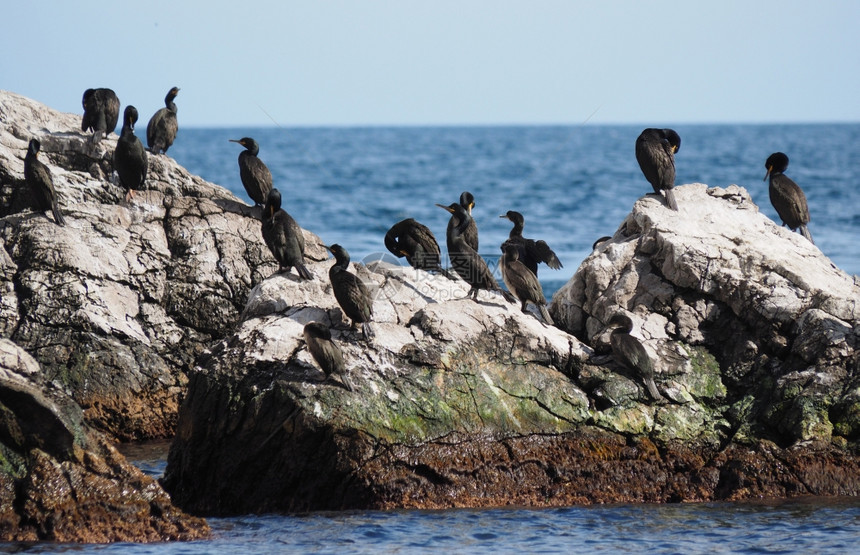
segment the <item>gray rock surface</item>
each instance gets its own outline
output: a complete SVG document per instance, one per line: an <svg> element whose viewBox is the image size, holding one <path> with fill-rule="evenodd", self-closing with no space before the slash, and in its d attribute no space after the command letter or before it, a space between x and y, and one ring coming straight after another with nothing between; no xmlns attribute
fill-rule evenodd
<svg viewBox="0 0 860 555"><path fill-rule="evenodd" d="M205 346L226 334L237 321L252 287L278 268L260 237L259 209L250 208L227 191L188 173L167 156L150 156L146 188L127 204L110 163L117 138L113 135L93 146L79 130L81 116L60 113L16 94L0 91L0 317L0 333L28 350L41 364L48 379L66 390L83 408L87 420L116 438L125 440L173 436L179 399L186 382L186 373ZM49 166L67 224L61 228L40 213L30 211L29 193L23 180L23 158L29 138L38 137L43 145L41 159ZM308 235L308 256L322 260L326 256L317 239Z"/></svg>
<svg viewBox="0 0 860 555"><path fill-rule="evenodd" d="M678 361L688 358L682 345L702 347L714 355L720 365L722 381L728 389L726 413L735 437L764 437L785 445L814 439L830 440L833 434L856 440L858 430L856 395L852 393L859 385L857 346L860 342L860 280L836 268L816 246L761 214L745 189L733 185L725 189L696 184L682 187L677 192L680 211L660 210L659 199L649 196L639 200L613 237L585 259L571 280L554 297L549 310L559 326L590 343L601 340L605 322L619 309L637 316L641 335L653 352L660 381L674 399L672 377Z"/></svg>

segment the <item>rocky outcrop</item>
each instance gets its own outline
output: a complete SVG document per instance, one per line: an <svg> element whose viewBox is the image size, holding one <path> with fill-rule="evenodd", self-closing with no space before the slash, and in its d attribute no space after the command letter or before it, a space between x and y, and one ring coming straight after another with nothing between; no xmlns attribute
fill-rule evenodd
<svg viewBox="0 0 860 555"><path fill-rule="evenodd" d="M189 174L169 157L150 155L146 188L126 204L124 190L115 181L111 160L117 137L113 134L95 146L80 131L80 116L60 113L13 93L0 91L0 260L0 336L10 338L38 359L48 380L64 390L83 407L86 420L118 440L172 437L179 403L186 381L186 373L202 349L232 330L252 288L278 267L260 238L259 211L244 204L226 190ZM23 178L23 158L29 138L38 136L42 145L41 159L49 166L67 226L58 226L49 218L27 209L33 205ZM324 260L323 248L310 248L308 254Z"/></svg>
<svg viewBox="0 0 860 555"><path fill-rule="evenodd" d="M44 541L101 543L115 541L150 541L187 540L208 537L209 529L204 520L184 514L172 505L169 497L155 481L127 462L101 434L90 430L78 405L67 396L44 382L37 362L23 350L7 339L0 339L0 541Z"/></svg>
<svg viewBox="0 0 860 555"><path fill-rule="evenodd" d="M165 486L183 508L203 514L280 510L518 505L540 506L598 502L662 502L800 495L856 495L860 490L860 461L857 457L857 286L853 278L836 269L812 244L764 219L743 189L711 190L695 184L676 189L680 212L670 211L650 195L639 201L614 237L595 251L554 299L550 310L564 330L546 326L496 295L485 293L477 303L466 299L463 283L384 263L354 267L364 280L375 285L376 340L369 342L345 327L326 280L302 282L273 276L253 289L238 329L203 355L192 375L169 458ZM641 379L611 360L604 323L618 309L630 313L641 327L636 332L654 358L660 401L652 401ZM311 319L331 324L344 351L352 393L335 378L326 382L301 341L302 325Z"/></svg>
<svg viewBox="0 0 860 555"><path fill-rule="evenodd" d="M720 364L720 379L726 388L725 415L733 440L763 438L784 446L814 440L845 442L860 439L860 389L860 323L860 280L836 268L816 246L761 214L744 188L711 188L698 184L682 187L678 213L658 209L657 199L648 197L639 201L613 238L585 259L573 278L554 297L550 311L560 326L587 342L595 342L612 313L622 308L638 315L643 337L652 348L664 386L673 399L672 380L678 357L693 348L709 351Z"/></svg>

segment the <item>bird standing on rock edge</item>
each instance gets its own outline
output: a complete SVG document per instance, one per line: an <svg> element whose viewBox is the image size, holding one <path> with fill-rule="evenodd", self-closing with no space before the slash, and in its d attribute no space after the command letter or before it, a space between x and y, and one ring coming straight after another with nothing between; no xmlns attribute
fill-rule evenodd
<svg viewBox="0 0 860 555"><path fill-rule="evenodd" d="M519 248L514 244L507 242L502 245L503 254L500 260L501 272L505 283L508 289L515 297L521 301L521 311L527 314L527 302L531 302L537 306L545 322L550 325L554 323L546 307L546 300L536 275L524 264L519 259Z"/></svg>
<svg viewBox="0 0 860 555"><path fill-rule="evenodd" d="M666 205L677 212L678 208L673 191L675 177L674 154L680 149L681 141L680 137L673 129L664 129L646 128L637 139L635 149L636 158L643 173L657 194L664 193Z"/></svg>
<svg viewBox="0 0 860 555"><path fill-rule="evenodd" d="M522 233L524 226L524 218L521 213L514 211L509 211L500 217L511 221L514 225L509 234L509 239L502 244L502 251L505 252L506 245L511 244L517 248L519 260L536 276L538 263L542 262L552 269L559 269L563 266L557 256L544 240L537 241L523 237Z"/></svg>
<svg viewBox="0 0 860 555"><path fill-rule="evenodd" d="M59 208L51 174L47 166L37 159L41 146L40 141L34 138L29 141L28 150L24 160L24 170L25 180L30 188L37 205L38 210L43 211L52 210L55 222L59 225L66 225Z"/></svg>
<svg viewBox="0 0 860 555"><path fill-rule="evenodd" d="M84 111L81 130L85 132L92 130L94 134L91 138L92 143L98 143L103 137L115 130L119 116L120 102L114 91L108 88L90 88L83 93L82 104Z"/></svg>
<svg viewBox="0 0 860 555"><path fill-rule="evenodd" d="M303 327L303 337L310 353L326 376L328 382L334 374L338 375L346 388L350 391L354 391L353 387L346 377L346 368L341 348L332 339L330 328L319 322L310 322Z"/></svg>
<svg viewBox="0 0 860 555"><path fill-rule="evenodd" d="M168 92L165 98L165 107L158 110L152 117L147 126L147 144L150 150L153 154L166 153L168 149L173 143L178 131L177 108L174 100L180 89L176 87L172 87Z"/></svg>
<svg viewBox="0 0 860 555"><path fill-rule="evenodd" d="M658 401L663 399L654 382L654 375L653 364L646 350L639 340L630 334L633 328L632 318L622 312L618 312L610 319L608 327L615 328L611 333L610 339L613 356L617 361L640 377L644 382L649 393L653 400Z"/></svg>
<svg viewBox="0 0 860 555"><path fill-rule="evenodd" d="M241 145L246 148L239 154L238 161L240 172L240 178L247 193L256 205L265 205L267 197L273 186L273 180L271 172L264 162L258 157L259 151L259 145L253 138L245 137L239 140L228 140Z"/></svg>
<svg viewBox="0 0 860 555"><path fill-rule="evenodd" d="M281 194L277 188L273 188L268 195L262 218L261 232L265 242L279 264L279 273L289 272L291 268L295 267L301 279L312 280L313 276L304 264L304 258L305 244L302 229L290 215L281 208Z"/></svg>
<svg viewBox="0 0 860 555"><path fill-rule="evenodd" d="M134 197L134 191L142 189L146 178L148 166L147 154L140 140L134 133L134 126L138 119L138 111L134 106L130 105L124 109L123 124L120 137L117 142L113 158L114 168L117 172L121 185L127 190L126 201Z"/></svg>
<svg viewBox="0 0 860 555"><path fill-rule="evenodd" d="M788 156L781 152L777 152L770 155L766 161L765 165L767 172L764 179L769 179L769 196L772 204L785 226L786 225L793 231L799 228L801 233L810 243L815 244L807 227L810 217L807 200L801 188L791 179L782 173L787 169L789 162Z"/></svg>
<svg viewBox="0 0 860 555"><path fill-rule="evenodd" d="M453 203L448 206L440 204L436 205L452 214L452 220L456 219L456 224L449 230L447 240L454 250L449 252L452 268L459 276L471 286L468 296L477 301L479 289L484 289L501 293L510 302L516 302L514 297L508 292L500 288L488 267L485 260L466 242L464 235L473 221L465 207L458 203Z"/></svg>
<svg viewBox="0 0 860 555"><path fill-rule="evenodd" d="M329 275L335 297L345 316L351 320L353 328L360 323L365 339L369 340L376 335L371 324L373 309L372 296L363 282L354 274L348 271L350 259L348 251L338 244L324 247L335 256L335 264L329 269Z"/></svg>

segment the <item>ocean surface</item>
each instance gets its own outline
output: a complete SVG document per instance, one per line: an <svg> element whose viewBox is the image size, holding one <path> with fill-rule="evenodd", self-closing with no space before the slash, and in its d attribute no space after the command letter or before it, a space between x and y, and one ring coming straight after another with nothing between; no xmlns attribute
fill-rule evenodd
<svg viewBox="0 0 860 555"><path fill-rule="evenodd" d="M525 215L525 236L546 240L565 265L560 271L541 269L541 280L548 297L571 277L598 237L613 234L639 197L652 191L635 162L634 143L643 126L586 126L532 127L182 129L169 154L192 172L225 187L250 203L238 175L237 159L242 147L227 140L254 137L284 199L284 208L327 243L340 243L351 252L353 260L376 259L386 252L382 240L387 229L402 218L413 217L431 228L445 251L444 235L449 215L434 205L456 202L461 191L471 191L477 199L473 214L480 228L481 253L494 260L512 225L498 216L512 209ZM0 544L0 552L164 554L231 553L573 553L848 553L860 550L860 498L661 505L623 505L538 509L511 508L479 510L360 512L249 516L209 519L215 535L210 541L174 544L87 546L48 544ZM677 185L697 182L724 187L734 183L746 188L763 213L779 222L768 198L764 162L773 151L784 151L792 161L786 173L805 190L811 213L810 230L819 248L846 272L860 275L860 124L816 125L674 125L683 141L676 158ZM129 458L154 477L164 472L166 445L126 446Z"/></svg>

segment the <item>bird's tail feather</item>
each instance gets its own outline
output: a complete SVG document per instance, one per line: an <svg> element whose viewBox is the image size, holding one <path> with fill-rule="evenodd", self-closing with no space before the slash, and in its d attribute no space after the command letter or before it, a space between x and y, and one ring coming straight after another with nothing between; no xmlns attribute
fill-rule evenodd
<svg viewBox="0 0 860 555"><path fill-rule="evenodd" d="M375 337L375 332L370 322L362 322L362 328L365 338L369 340Z"/></svg>
<svg viewBox="0 0 860 555"><path fill-rule="evenodd" d="M554 325L554 322L549 313L545 305L539 305L538 307L542 317L546 323L550 325Z"/></svg>
<svg viewBox="0 0 860 555"><path fill-rule="evenodd" d="M663 399L658 390L654 381L650 378L646 378L644 381L649 393L653 400L658 401Z"/></svg>
<svg viewBox="0 0 860 555"><path fill-rule="evenodd" d="M301 278L309 280L313 280L314 278L313 274L310 272L305 265L300 263L296 265L296 267L298 273Z"/></svg>
<svg viewBox="0 0 860 555"><path fill-rule="evenodd" d="M678 206L675 198L673 189L665 189L665 193L666 203L672 210L678 211Z"/></svg>
<svg viewBox="0 0 860 555"><path fill-rule="evenodd" d="M60 213L59 207L55 201L52 206L52 211L55 221L59 225L65 225L65 222L61 212Z"/></svg>
<svg viewBox="0 0 860 555"><path fill-rule="evenodd" d="M800 227L801 234L811 243L814 245L815 244L812 237L810 232L805 224L801 224Z"/></svg>

